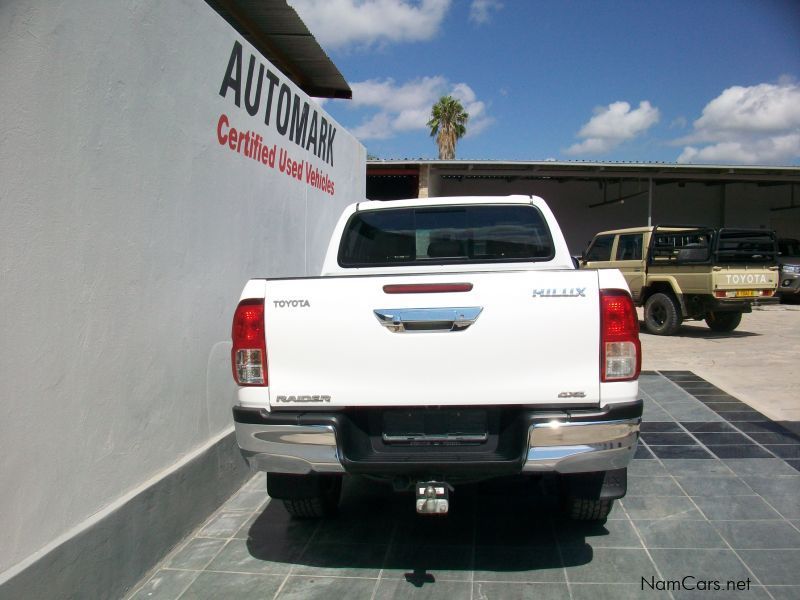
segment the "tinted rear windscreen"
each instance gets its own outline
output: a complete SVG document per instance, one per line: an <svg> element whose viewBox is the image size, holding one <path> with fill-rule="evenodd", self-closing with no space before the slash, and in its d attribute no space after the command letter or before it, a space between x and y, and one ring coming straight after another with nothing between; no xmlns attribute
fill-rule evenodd
<svg viewBox="0 0 800 600"><path fill-rule="evenodd" d="M343 267L366 267L392 265L454 264L480 262L533 261L551 260L554 255L552 238L541 212L532 205L513 205L487 206L483 205L388 209L358 212L350 220L345 229L339 252L339 264Z"/></svg>

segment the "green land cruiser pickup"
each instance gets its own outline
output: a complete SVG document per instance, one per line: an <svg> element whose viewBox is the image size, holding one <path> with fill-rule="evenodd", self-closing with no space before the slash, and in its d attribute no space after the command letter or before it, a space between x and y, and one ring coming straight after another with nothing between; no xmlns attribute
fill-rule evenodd
<svg viewBox="0 0 800 600"><path fill-rule="evenodd" d="M683 320L704 320L712 330L720 332L732 331L740 324L742 313L751 312L752 303L773 303L778 301L774 296L778 281L776 234L769 230L700 227L694 226L661 225L606 231L597 234L580 260L580 268L603 269L619 269L624 275L636 304L644 307L644 318L646 330L657 335L671 335L677 332Z"/></svg>

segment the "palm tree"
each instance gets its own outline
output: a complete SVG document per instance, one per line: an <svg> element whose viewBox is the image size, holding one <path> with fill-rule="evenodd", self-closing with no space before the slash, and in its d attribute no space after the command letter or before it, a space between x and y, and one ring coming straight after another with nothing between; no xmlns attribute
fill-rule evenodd
<svg viewBox="0 0 800 600"><path fill-rule="evenodd" d="M455 151L456 141L464 136L469 115L458 100L449 95L441 97L437 103L433 105L430 119L426 125L431 128L430 135L435 136L439 151L439 159L450 160L455 159Z"/></svg>

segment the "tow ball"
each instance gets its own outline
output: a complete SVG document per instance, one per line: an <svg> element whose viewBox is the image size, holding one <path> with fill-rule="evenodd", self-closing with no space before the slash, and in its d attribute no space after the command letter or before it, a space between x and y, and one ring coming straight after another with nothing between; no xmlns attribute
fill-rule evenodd
<svg viewBox="0 0 800 600"><path fill-rule="evenodd" d="M416 492L416 511L420 514L431 514L444 515L448 513L449 507L449 492L453 488L446 482L429 481L427 482L417 482L415 490Z"/></svg>

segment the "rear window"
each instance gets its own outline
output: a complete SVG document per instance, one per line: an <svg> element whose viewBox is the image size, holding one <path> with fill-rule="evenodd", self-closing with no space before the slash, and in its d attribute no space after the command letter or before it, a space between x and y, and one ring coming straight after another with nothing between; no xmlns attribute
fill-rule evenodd
<svg viewBox="0 0 800 600"><path fill-rule="evenodd" d="M372 210L355 213L346 225L339 251L338 262L341 267L361 267L477 263L486 262L543 261L552 259L554 255L553 241L545 220L538 208L530 205L505 205L493 206L478 205L472 206L422 207Z"/></svg>

